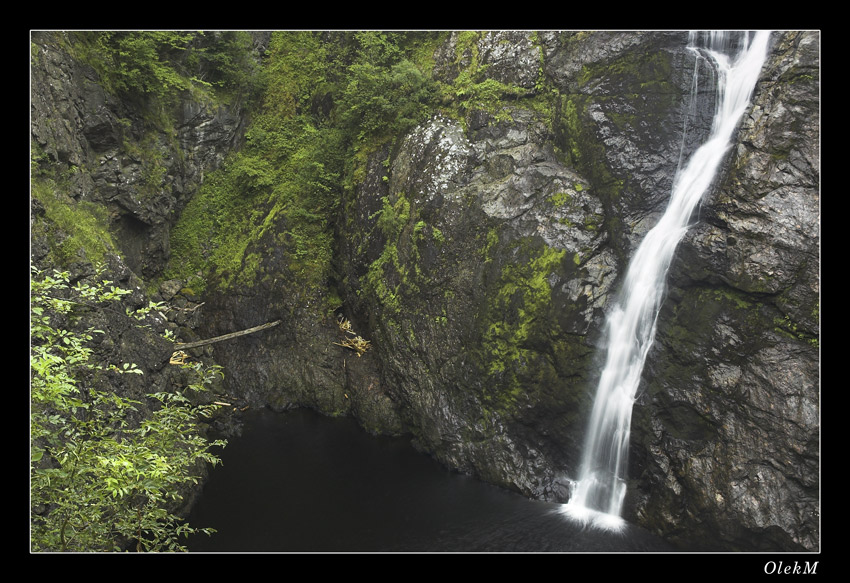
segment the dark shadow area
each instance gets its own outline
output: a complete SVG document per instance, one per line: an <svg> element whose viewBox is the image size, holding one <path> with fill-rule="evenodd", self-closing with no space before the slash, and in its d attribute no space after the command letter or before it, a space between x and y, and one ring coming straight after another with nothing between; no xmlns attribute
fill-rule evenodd
<svg viewBox="0 0 850 583"><path fill-rule="evenodd" d="M215 468L188 520L193 526L216 528L216 534L191 538L188 546L191 552L654 552L673 552L673 547L632 525L621 534L580 527L559 514L560 504L534 501L447 469L428 456L416 451L406 438L374 437L364 432L353 420L328 418L306 409L281 413L259 410L246 413L242 435L231 439L221 456L224 465Z"/></svg>

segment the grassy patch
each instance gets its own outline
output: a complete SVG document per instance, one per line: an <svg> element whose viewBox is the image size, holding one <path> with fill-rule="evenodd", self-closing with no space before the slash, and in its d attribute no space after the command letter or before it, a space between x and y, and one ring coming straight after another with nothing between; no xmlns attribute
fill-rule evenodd
<svg viewBox="0 0 850 583"><path fill-rule="evenodd" d="M51 179L34 179L31 186L31 194L44 206L46 223L38 220L33 226L33 236L46 236L52 258L56 265L65 266L74 261L86 260L94 264L102 263L107 253L120 254L109 230L107 211L103 206L83 201L75 201L63 193Z"/></svg>

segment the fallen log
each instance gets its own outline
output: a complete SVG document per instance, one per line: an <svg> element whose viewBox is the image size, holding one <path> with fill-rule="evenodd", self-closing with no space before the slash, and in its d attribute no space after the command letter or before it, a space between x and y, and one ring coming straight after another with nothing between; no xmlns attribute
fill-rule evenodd
<svg viewBox="0 0 850 583"><path fill-rule="evenodd" d="M280 324L282 320L278 320L254 327L204 340L186 343L174 343L174 349L185 350L202 346L254 333L263 330L271 328Z"/></svg>

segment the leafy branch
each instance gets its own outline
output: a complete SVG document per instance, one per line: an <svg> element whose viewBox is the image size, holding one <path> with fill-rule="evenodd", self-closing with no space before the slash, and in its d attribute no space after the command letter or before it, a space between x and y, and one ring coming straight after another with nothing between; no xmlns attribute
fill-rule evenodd
<svg viewBox="0 0 850 583"><path fill-rule="evenodd" d="M119 550L132 541L138 551L186 550L179 539L195 532L213 532L188 526L169 510L181 497L181 488L198 482L203 465L220 462L209 448L226 444L222 441L209 442L200 434L199 419L211 416L218 405L195 405L186 393L202 391L220 372L218 367L205 368L199 363L184 366L195 380L183 392L147 394L145 403L91 386L87 380L100 370L125 374L144 374L134 363L97 365L89 342L99 330L70 331L57 326L77 306L96 307L96 302L115 301L127 293L102 280L96 284L79 283L72 287L66 272L47 274L33 268L31 308L31 540L33 551L96 551ZM139 422L141 407L153 411Z"/></svg>

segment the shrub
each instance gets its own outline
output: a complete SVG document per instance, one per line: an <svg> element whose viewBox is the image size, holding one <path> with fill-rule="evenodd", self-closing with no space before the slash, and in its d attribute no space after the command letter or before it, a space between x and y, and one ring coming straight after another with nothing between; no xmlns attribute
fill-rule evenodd
<svg viewBox="0 0 850 583"><path fill-rule="evenodd" d="M67 272L43 273L33 268L31 311L31 542L32 551L97 551L120 550L132 542L137 551L185 550L178 538L196 532L213 532L209 529L196 529L181 521L169 508L181 498L179 488L198 481L198 471L204 463L216 464L219 460L210 451L211 446L224 446L224 441L209 442L199 434L198 418L210 414L215 406L194 406L183 393L155 393L148 396L153 413L138 423L131 422L141 403L110 391L96 390L88 380L95 373L143 374L133 363L96 365L89 343L98 330L70 331L59 326L78 308L101 306L130 292L114 287L109 281L71 286ZM186 365L198 377L189 389L198 392L219 371L215 368L204 370L197 365Z"/></svg>

